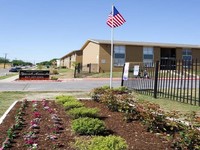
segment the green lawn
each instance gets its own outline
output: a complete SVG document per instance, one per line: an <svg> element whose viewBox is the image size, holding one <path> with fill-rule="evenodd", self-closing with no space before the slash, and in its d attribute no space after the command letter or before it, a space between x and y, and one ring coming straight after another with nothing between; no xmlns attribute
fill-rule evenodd
<svg viewBox="0 0 200 150"><path fill-rule="evenodd" d="M161 98L163 99L158 98L156 99L151 96L143 95L137 93L133 93L134 97L140 101L148 101L154 103L159 104L161 108L162 109L166 111L171 111L175 110L178 111L183 114L189 113L193 111L197 112L200 117L200 107L198 106L196 106L192 105L179 102L167 99Z"/></svg>
<svg viewBox="0 0 200 150"><path fill-rule="evenodd" d="M4 115L3 114L9 107L14 101L19 100L23 98L25 94L25 92L0 92L0 116Z"/></svg>
<svg viewBox="0 0 200 150"><path fill-rule="evenodd" d="M80 78L82 77L97 78L110 78L110 72L100 73L93 73L83 72L85 73L81 73L76 76ZM121 78L122 77L122 73L120 72L113 72L112 75L113 78Z"/></svg>
<svg viewBox="0 0 200 150"><path fill-rule="evenodd" d="M109 78L110 76L110 72L100 73L95 73L81 72L79 75L78 73L76 77L79 78ZM59 74L55 75L51 75L52 78L52 76L60 79L70 78L74 78L74 70L72 69L57 69L57 70ZM113 78L120 78L122 77L122 73L120 72L113 72Z"/></svg>
<svg viewBox="0 0 200 150"><path fill-rule="evenodd" d="M87 92L45 92L0 92L0 116L4 115L3 114L14 101L18 100L22 100L25 98L29 99L27 100L32 100L34 99L39 100L44 98L49 99L53 99L56 97L54 96L63 95L72 95L78 98L81 97L89 97L89 93ZM143 95L133 92L133 95L137 100L142 101L147 101L155 103L160 105L161 108L166 111L170 111L174 110L179 111L183 114L192 112L193 111L197 112L199 115L200 117L200 108L199 106L195 106L174 101L167 99L154 99L153 97L149 96Z"/></svg>
<svg viewBox="0 0 200 150"><path fill-rule="evenodd" d="M50 100L55 99L56 96L61 95L72 95L78 98L88 97L88 92L0 92L0 118L4 113L14 101L18 100L22 100L26 98L28 100L41 100L45 98Z"/></svg>
<svg viewBox="0 0 200 150"><path fill-rule="evenodd" d="M58 73L58 74L51 75L51 77L54 77L60 79L73 78L74 76L74 70L70 69L66 69L65 67L65 69L61 68L62 69L56 69ZM49 69L52 70L53 72L53 69Z"/></svg>
<svg viewBox="0 0 200 150"><path fill-rule="evenodd" d="M12 77L18 74L19 73L14 73L12 74L8 74L4 76L0 76L0 80L1 80Z"/></svg>

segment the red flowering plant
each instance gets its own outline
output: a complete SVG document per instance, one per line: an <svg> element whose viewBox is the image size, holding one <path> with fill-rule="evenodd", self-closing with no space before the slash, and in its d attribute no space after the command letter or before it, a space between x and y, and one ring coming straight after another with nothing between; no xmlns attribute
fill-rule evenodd
<svg viewBox="0 0 200 150"><path fill-rule="evenodd" d="M41 114L38 112L33 112L33 117L36 118L41 118Z"/></svg>
<svg viewBox="0 0 200 150"><path fill-rule="evenodd" d="M42 104L44 107L48 105L48 103L45 98L44 100L43 98L42 103Z"/></svg>
<svg viewBox="0 0 200 150"><path fill-rule="evenodd" d="M31 127L30 125L30 128L35 129L39 129L39 122L38 122L34 120L33 119L30 123Z"/></svg>
<svg viewBox="0 0 200 150"><path fill-rule="evenodd" d="M37 140L37 135L33 132L29 132L27 133L23 136L25 143L25 145L31 148L31 149L36 148L37 148L37 142L36 138Z"/></svg>
<svg viewBox="0 0 200 150"><path fill-rule="evenodd" d="M50 114L55 113L55 111L51 108L49 108L48 111Z"/></svg>

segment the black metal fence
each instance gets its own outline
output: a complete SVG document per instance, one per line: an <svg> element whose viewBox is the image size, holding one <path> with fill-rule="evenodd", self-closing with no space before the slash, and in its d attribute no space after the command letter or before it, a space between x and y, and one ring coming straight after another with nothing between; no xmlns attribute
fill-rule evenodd
<svg viewBox="0 0 200 150"><path fill-rule="evenodd" d="M163 60L162 62L148 63L149 64L139 63L129 63L129 72L127 80L122 80L122 85L143 94L151 95L156 98L161 97L167 98L181 102L200 106L200 61L198 60L187 61L183 60ZM140 68L136 71L134 68Z"/></svg>

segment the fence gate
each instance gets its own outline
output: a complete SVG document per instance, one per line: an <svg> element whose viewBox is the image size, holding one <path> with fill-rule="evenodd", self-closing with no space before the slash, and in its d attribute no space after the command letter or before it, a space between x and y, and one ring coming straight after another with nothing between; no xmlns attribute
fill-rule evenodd
<svg viewBox="0 0 200 150"><path fill-rule="evenodd" d="M163 59L161 63L158 61L154 63L134 63L130 62L129 65L128 78L122 80L122 86L125 86L139 93L153 96L155 98L159 97L162 98L166 98L193 105L197 105L200 106L200 77L199 79L200 73L200 60L185 61L187 60L172 60L168 61L168 60L163 61Z"/></svg>

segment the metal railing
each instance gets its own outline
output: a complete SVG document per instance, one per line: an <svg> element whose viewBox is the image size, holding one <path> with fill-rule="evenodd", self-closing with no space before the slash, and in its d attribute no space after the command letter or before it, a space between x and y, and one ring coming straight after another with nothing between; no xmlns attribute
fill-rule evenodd
<svg viewBox="0 0 200 150"><path fill-rule="evenodd" d="M140 93L150 95L156 98L160 97L161 98L166 98L174 100L185 103L187 103L200 106L200 61L198 60L193 60L189 61L183 60L162 60L162 62L156 61L158 62L146 64L144 63L129 63L129 71L128 80L123 81L121 85L128 87L128 88ZM133 74L135 66L139 66L139 70L137 75Z"/></svg>

